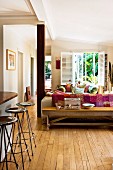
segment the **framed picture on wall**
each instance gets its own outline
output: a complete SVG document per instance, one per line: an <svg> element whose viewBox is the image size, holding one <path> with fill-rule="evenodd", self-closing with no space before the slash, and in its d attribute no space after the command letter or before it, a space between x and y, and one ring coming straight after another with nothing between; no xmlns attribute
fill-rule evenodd
<svg viewBox="0 0 113 170"><path fill-rule="evenodd" d="M14 51L7 49L6 52L6 69L9 70L15 70L16 68L16 53Z"/></svg>

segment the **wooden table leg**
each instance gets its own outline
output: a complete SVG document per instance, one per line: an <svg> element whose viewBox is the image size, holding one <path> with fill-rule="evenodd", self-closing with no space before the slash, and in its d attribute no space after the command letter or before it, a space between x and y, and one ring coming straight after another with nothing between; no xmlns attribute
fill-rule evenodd
<svg viewBox="0 0 113 170"><path fill-rule="evenodd" d="M47 130L49 130L50 125L49 120L49 116L47 116Z"/></svg>

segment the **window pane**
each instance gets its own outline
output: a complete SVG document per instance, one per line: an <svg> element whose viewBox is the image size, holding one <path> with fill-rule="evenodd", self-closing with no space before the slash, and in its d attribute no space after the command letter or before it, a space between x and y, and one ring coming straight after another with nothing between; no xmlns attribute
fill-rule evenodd
<svg viewBox="0 0 113 170"><path fill-rule="evenodd" d="M84 78L83 79L84 81L92 83L97 84L98 77L97 79L98 73L98 53L84 53L83 58L83 76Z"/></svg>

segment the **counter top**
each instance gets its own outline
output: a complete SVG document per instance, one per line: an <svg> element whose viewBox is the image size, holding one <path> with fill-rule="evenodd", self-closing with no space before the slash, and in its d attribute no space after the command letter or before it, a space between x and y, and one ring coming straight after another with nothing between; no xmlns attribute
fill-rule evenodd
<svg viewBox="0 0 113 170"><path fill-rule="evenodd" d="M0 104L2 104L18 96L18 94L14 92L4 92L0 91Z"/></svg>

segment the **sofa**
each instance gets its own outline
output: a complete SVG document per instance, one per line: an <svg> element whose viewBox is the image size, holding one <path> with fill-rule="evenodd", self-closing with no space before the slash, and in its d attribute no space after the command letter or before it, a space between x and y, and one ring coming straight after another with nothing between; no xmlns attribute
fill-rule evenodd
<svg viewBox="0 0 113 170"><path fill-rule="evenodd" d="M42 99L41 104L41 113L42 121L45 122L46 122L45 117L43 114L42 110L44 107L51 106L55 106L55 103L58 103L58 101L64 101L64 98L80 98L81 100L81 106L84 103L90 103L95 104L96 107L113 107L113 94L90 94L86 93L82 94L72 94L61 92L57 93L59 92L55 93L54 93L50 96L46 96Z"/></svg>
<svg viewBox="0 0 113 170"><path fill-rule="evenodd" d="M41 101L41 112L42 124L45 123L46 123L46 118L43 114L42 110L43 108L48 106L52 106L52 96L45 96Z"/></svg>
<svg viewBox="0 0 113 170"><path fill-rule="evenodd" d="M91 103L95 105L97 107L105 107L103 106L107 107L105 106L113 107L113 94L90 94L86 93L80 94L75 94L59 93L56 93L52 94L52 104L54 107L56 102L57 104L59 100L62 101L64 101L64 98L80 98L81 100L81 105L84 103Z"/></svg>

